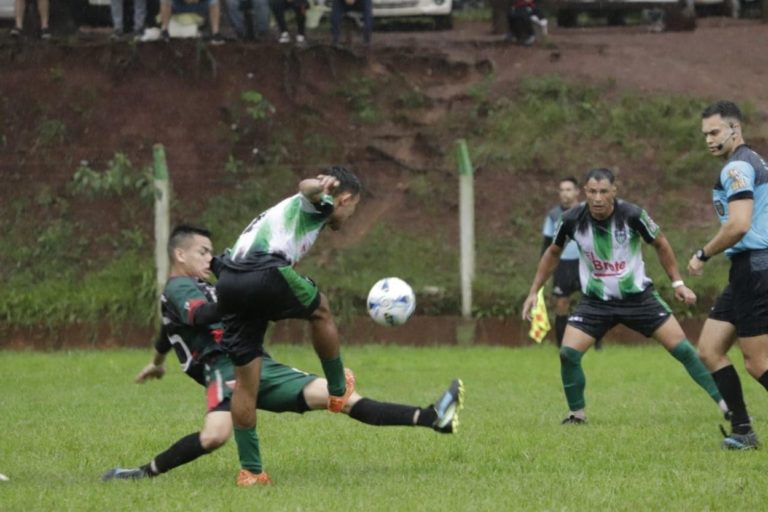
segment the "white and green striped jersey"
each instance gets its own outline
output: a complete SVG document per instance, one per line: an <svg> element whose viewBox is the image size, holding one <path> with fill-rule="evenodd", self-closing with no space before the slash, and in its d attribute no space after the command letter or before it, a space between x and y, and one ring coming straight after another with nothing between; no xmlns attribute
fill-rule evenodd
<svg viewBox="0 0 768 512"><path fill-rule="evenodd" d="M579 252L579 266L582 294L602 300L620 299L642 292L653 283L646 273L640 242L652 243L660 231L659 227L650 217L645 210L636 205L616 199L612 216L602 221L598 221L591 216L585 202L571 209L563 215L555 233L554 243L562 248L570 238L576 242Z"/></svg>
<svg viewBox="0 0 768 512"><path fill-rule="evenodd" d="M302 193L297 194L282 201L259 215L246 227L225 259L223 264L236 269L244 269L265 268L295 264L303 257L315 242L320 231L324 227L333 211L333 198L329 195L324 195L319 204L313 204Z"/></svg>

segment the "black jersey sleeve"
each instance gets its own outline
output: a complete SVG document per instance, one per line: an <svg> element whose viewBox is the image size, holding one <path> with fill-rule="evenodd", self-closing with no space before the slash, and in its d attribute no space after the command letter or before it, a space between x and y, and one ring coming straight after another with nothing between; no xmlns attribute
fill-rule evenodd
<svg viewBox="0 0 768 512"><path fill-rule="evenodd" d="M171 350L172 346L168 336L167 330L164 324L161 328L154 345L156 351L161 354L167 354Z"/></svg>
<svg viewBox="0 0 768 512"><path fill-rule="evenodd" d="M575 231L578 221L580 213L583 209L583 207L574 207L565 212L561 217L555 228L553 243L562 249L569 240L574 238Z"/></svg>
<svg viewBox="0 0 768 512"><path fill-rule="evenodd" d="M627 224L631 229L639 233L646 243L652 243L660 232L660 228L644 209L636 205L630 203L622 202L620 206L624 209L624 213Z"/></svg>

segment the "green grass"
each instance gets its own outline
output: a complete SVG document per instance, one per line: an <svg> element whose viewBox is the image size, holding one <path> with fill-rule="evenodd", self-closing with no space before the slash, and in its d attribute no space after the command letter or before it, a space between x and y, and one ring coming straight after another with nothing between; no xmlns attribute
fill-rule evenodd
<svg viewBox="0 0 768 512"><path fill-rule="evenodd" d="M444 437L426 429L369 427L342 416L317 411L303 416L260 414L260 428L265 464L276 484L273 488L238 489L233 485L237 466L234 444L152 481L100 483L98 476L113 465L139 465L180 437L199 428L204 407L202 390L173 367L163 381L137 386L130 380L149 359L149 352L134 350L48 353L0 352L0 405L3 434L0 438L0 471L12 479L0 485L0 504L3 511L64 510L234 510L416 510L487 511L510 510L761 510L768 496L764 482L765 454L721 452L716 425L721 418L714 404L659 346L631 347L608 345L604 351L584 357L590 424L584 427L560 427L565 410L555 349L550 345L518 349L478 347L460 348L347 347L345 361L357 371L360 391L371 398L423 405L432 401L455 374L464 378L467 390L460 434ZM759 433L766 433L767 394L742 371L745 393ZM315 372L320 370L310 346L270 346L277 359Z"/></svg>

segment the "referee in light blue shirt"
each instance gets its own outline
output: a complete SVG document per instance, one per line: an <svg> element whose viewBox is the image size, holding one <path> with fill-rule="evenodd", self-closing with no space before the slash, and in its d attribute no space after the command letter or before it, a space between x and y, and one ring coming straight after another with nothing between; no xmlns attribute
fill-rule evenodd
<svg viewBox="0 0 768 512"><path fill-rule="evenodd" d="M555 328L557 347L561 346L571 307L570 295L580 291L578 248L574 240L570 240L563 249L560 262L554 273L552 293L553 297L555 317ZM553 241L556 228L564 212L578 204L579 194L578 182L575 177L570 176L560 180L558 186L559 197L560 203L549 211L544 221L542 230L543 238L542 254ZM599 341L595 348L599 348Z"/></svg>

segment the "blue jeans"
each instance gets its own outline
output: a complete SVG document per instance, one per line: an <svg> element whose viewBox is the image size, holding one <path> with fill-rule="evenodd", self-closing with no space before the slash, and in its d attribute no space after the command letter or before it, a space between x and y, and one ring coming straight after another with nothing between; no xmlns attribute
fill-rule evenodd
<svg viewBox="0 0 768 512"><path fill-rule="evenodd" d="M268 0L225 0L224 2L226 11L232 27L240 38L245 38L248 33L246 25L245 10L246 5L250 5L251 9L251 21L253 25L253 31L255 36L264 36L269 32L270 16L270 9Z"/></svg>
<svg viewBox="0 0 768 512"><path fill-rule="evenodd" d="M133 0L134 12L133 33L139 33L143 31L147 14L147 7L146 0ZM111 0L111 4L110 8L113 25L114 30L122 32L125 31L124 20L124 11L123 0Z"/></svg>
<svg viewBox="0 0 768 512"><path fill-rule="evenodd" d="M352 10L362 12L363 24L363 39L366 44L371 43L371 35L373 27L372 0L355 0L354 5L348 5L345 0L332 0L331 13L331 31L333 44L338 44L340 34L343 15L347 12Z"/></svg>

